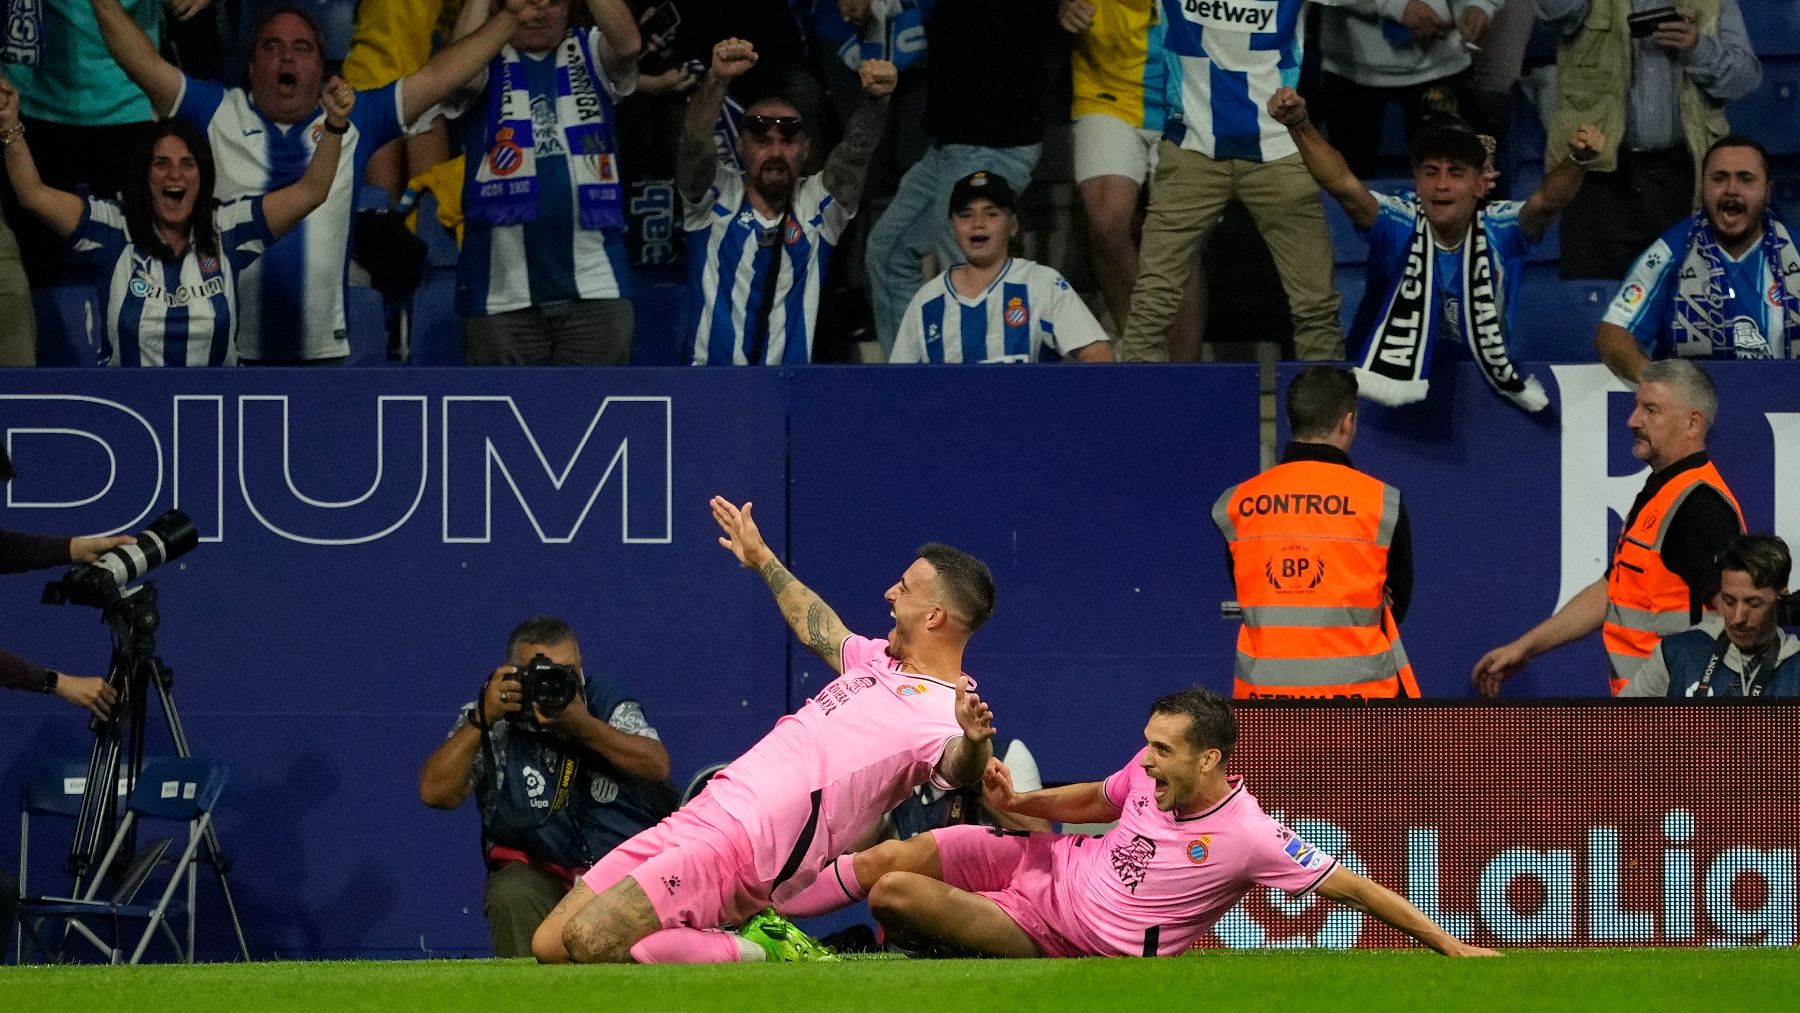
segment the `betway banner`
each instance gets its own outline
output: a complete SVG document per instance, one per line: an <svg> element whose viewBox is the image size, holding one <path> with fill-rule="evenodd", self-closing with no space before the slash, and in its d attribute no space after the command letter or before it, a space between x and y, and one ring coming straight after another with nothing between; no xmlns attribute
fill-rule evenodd
<svg viewBox="0 0 1800 1013"><path fill-rule="evenodd" d="M1469 672L1483 653L1520 635L1603 574L1626 515L1649 470L1631 455L1632 438L1626 425L1634 394L1601 364L1528 365L1550 394L1550 407L1531 415L1492 393L1473 363L1433 370L1430 397L1417 405L1390 409L1364 400L1352 456L1356 467L1400 488L1412 523L1416 577L1412 609L1401 625L1402 638L1427 697L1469 696ZM1719 392L1719 416L1707 448L1743 508L1749 531L1775 533L1800 548L1800 362L1706 363ZM1607 692L1605 659L1596 635L1536 660L1506 686L1509 696L1604 696ZM1282 391L1299 367L1289 363L1281 371Z"/></svg>
<svg viewBox="0 0 1800 1013"><path fill-rule="evenodd" d="M1786 946L1795 943L1800 811L1800 756L1794 736L1800 704L1765 701L1707 705L1598 701L1590 704L1302 706L1257 703L1238 706L1239 743L1228 767L1243 776L1262 807L1349 868L1394 889L1463 940L1486 946ZM1325 899L1258 890L1218 923L1207 946L1389 947L1409 944L1401 934L1370 917Z"/></svg>

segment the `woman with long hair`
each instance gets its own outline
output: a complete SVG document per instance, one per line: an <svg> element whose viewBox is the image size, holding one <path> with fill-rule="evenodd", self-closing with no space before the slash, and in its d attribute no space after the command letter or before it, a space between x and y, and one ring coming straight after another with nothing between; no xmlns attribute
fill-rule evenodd
<svg viewBox="0 0 1800 1013"><path fill-rule="evenodd" d="M236 276L278 238L326 200L337 172L355 91L334 77L323 90L323 118L312 126L315 148L307 170L297 182L269 193L220 204L212 198L216 173L209 143L196 127L175 117L158 121L133 153L122 202L82 197L47 186L39 176L20 123L18 91L0 76L0 137L7 172L21 204L70 243L71 252L110 266L102 280L104 359L115 365L235 365Z"/></svg>

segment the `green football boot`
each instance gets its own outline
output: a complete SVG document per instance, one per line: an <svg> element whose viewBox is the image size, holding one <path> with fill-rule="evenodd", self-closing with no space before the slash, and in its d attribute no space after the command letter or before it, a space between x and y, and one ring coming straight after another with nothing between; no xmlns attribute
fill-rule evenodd
<svg viewBox="0 0 1800 1013"><path fill-rule="evenodd" d="M740 927L738 934L754 942L766 952L770 961L790 962L811 961L835 962L841 960L831 949L818 943L770 907L753 916Z"/></svg>

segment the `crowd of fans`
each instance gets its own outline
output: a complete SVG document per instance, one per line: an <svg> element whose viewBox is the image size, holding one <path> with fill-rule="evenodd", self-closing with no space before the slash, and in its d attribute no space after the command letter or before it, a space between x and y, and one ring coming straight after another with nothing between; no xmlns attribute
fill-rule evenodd
<svg viewBox="0 0 1800 1013"><path fill-rule="evenodd" d="M1192 361L1204 356L1209 297L1208 240L1231 204L1242 205L1280 275L1294 358L1352 361L1369 396L1396 403L1423 398L1432 360L1476 360L1498 392L1533 410L1543 394L1509 362L1526 255L1560 218L1563 277L1623 281L1596 338L1597 354L1628 378L1648 359L1800 357L1800 257L1772 212L1769 154L1727 126L1724 107L1758 89L1763 72L1735 0L1339 0L384 0L8 0L0 117L6 176L0 243L0 364L37 362L34 320L60 292L98 291L88 342L98 360L122 365L327 364L353 360L351 286L381 293L389 358L404 361L408 342L445 341L468 364L627 364L645 342L669 345L694 364L785 364L856 359L911 362ZM1516 181L1521 74L1534 46L1555 62L1543 176ZM1087 263L1036 263L1019 256L1018 236L1063 229L1043 193L1067 178L1080 198ZM1366 290L1346 330L1323 190L1368 244ZM452 248L454 301L418 297L431 254L414 232ZM1402 110L1410 164L1382 150L1389 107ZM642 311L637 291L684 289L679 313Z"/></svg>

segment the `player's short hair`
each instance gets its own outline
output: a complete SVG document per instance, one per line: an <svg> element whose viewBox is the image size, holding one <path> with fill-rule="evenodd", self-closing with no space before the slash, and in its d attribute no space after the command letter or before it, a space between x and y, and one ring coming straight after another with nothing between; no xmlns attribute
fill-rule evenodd
<svg viewBox="0 0 1800 1013"><path fill-rule="evenodd" d="M574 632L568 623L556 616L540 615L526 619L513 629L508 639L507 650L509 658L521 644L531 644L543 646L553 646L570 642L578 642Z"/></svg>
<svg viewBox="0 0 1800 1013"><path fill-rule="evenodd" d="M1755 152L1759 158L1766 179L1771 175L1770 158L1768 151L1760 142L1748 136L1734 133L1724 136L1710 146L1703 157L1701 165L1702 174L1714 153L1724 148L1746 148Z"/></svg>
<svg viewBox="0 0 1800 1013"><path fill-rule="evenodd" d="M1416 170L1427 161L1437 159L1464 165L1476 170L1482 170L1487 161L1487 151L1478 135L1458 122L1450 121L1428 126L1419 133L1411 148L1411 166Z"/></svg>
<svg viewBox="0 0 1800 1013"><path fill-rule="evenodd" d="M1774 535L1749 534L1736 537L1720 554L1717 561L1719 571L1731 570L1747 573L1755 587L1779 590L1786 589L1791 573L1791 556L1787 545L1783 539Z"/></svg>
<svg viewBox="0 0 1800 1013"><path fill-rule="evenodd" d="M1327 435L1334 430L1343 416L1356 410L1358 384L1354 374L1348 369L1334 366L1315 366L1302 371L1289 385L1286 401L1290 430L1294 439L1313 439Z"/></svg>
<svg viewBox="0 0 1800 1013"><path fill-rule="evenodd" d="M966 552L940 543L927 543L916 550L916 556L931 564L936 572L941 591L951 611L970 633L974 632L992 616L996 601L996 588L991 572L985 563Z"/></svg>
<svg viewBox="0 0 1800 1013"><path fill-rule="evenodd" d="M1641 368L1639 379L1640 384L1654 382L1661 383L1669 387L1687 409L1699 410L1702 414L1705 429L1709 431L1717 418L1718 400L1716 386L1706 371L1690 361L1679 358L1650 361Z"/></svg>
<svg viewBox="0 0 1800 1013"><path fill-rule="evenodd" d="M1221 764L1230 757L1237 739L1236 720L1227 700L1204 686L1194 685L1180 691L1160 697L1150 707L1150 715L1185 715L1191 719L1186 735L1188 742L1198 750L1218 749Z"/></svg>
<svg viewBox="0 0 1800 1013"><path fill-rule="evenodd" d="M305 8L291 3L278 3L261 9L249 35L250 56L254 56L255 51L268 24L278 16L291 15L301 19L308 27L312 33L317 54L321 61L325 60L323 32L317 18Z"/></svg>

